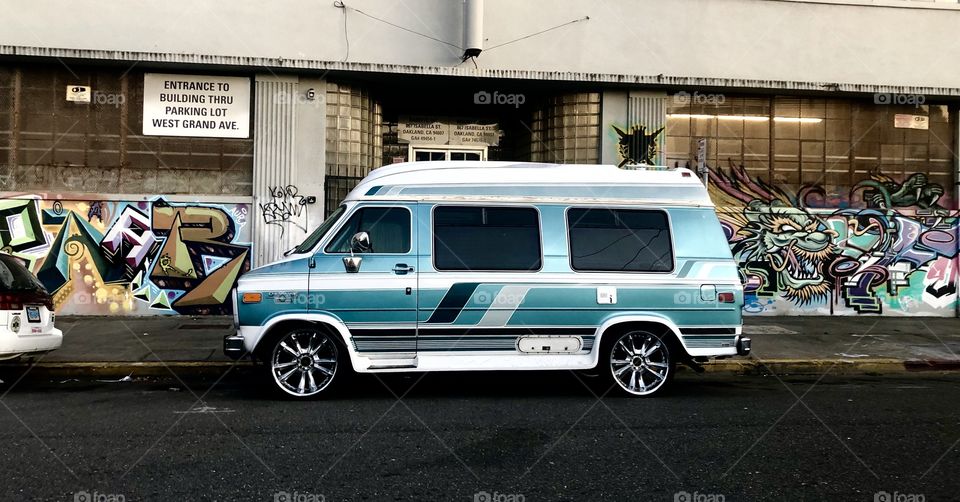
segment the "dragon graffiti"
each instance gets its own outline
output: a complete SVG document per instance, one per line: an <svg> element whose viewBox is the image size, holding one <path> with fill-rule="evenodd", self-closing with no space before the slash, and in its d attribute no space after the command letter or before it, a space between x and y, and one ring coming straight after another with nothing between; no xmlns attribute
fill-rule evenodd
<svg viewBox="0 0 960 502"><path fill-rule="evenodd" d="M52 200L36 198L0 199L0 249L23 259L51 293L58 312L70 314L222 314L231 312L229 294L238 276L250 267L249 229L246 219L251 205L242 203L222 204L172 203L160 198L147 201Z"/></svg>
<svg viewBox="0 0 960 502"><path fill-rule="evenodd" d="M745 312L761 314L851 314L880 313L954 316L957 305L958 214L939 205L944 188L930 183L922 173L908 175L901 184L886 175L875 174L853 186L845 207L830 209L816 206L827 199L821 186L804 186L794 193L749 176L742 167L732 166L727 170L710 169L710 191L734 256L738 260L745 289Z"/></svg>

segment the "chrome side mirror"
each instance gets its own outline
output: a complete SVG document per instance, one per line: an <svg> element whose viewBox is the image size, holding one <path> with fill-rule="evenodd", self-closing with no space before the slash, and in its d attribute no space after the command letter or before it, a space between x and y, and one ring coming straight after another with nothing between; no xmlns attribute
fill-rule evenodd
<svg viewBox="0 0 960 502"><path fill-rule="evenodd" d="M351 253L364 253L372 250L372 246L368 232L361 231L354 234L351 239Z"/></svg>
<svg viewBox="0 0 960 502"><path fill-rule="evenodd" d="M362 258L358 256L346 256L342 259L344 264L346 272L351 273L357 273L359 270Z"/></svg>
<svg viewBox="0 0 960 502"><path fill-rule="evenodd" d="M362 261L362 257L353 255L356 253L362 253L371 251L372 247L368 233L362 231L356 233L351 237L350 246L350 256L343 258L345 269L348 273L358 273Z"/></svg>

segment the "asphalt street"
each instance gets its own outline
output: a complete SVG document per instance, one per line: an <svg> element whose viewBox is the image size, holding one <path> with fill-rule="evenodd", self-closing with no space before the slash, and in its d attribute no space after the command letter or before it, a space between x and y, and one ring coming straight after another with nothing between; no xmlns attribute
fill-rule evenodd
<svg viewBox="0 0 960 502"><path fill-rule="evenodd" d="M80 380L55 381L1 374L0 423L2 483L0 498L92 501L157 499L250 500L305 502L325 500L419 500L508 501L571 500L653 500L695 502L746 500L957 500L960 493L960 375L780 377L696 375L689 372L679 375L670 394L653 400L596 396L604 390L573 372L436 374L356 378L330 399L312 402L278 401L249 374L234 372L217 381L165 379L111 382Z"/></svg>

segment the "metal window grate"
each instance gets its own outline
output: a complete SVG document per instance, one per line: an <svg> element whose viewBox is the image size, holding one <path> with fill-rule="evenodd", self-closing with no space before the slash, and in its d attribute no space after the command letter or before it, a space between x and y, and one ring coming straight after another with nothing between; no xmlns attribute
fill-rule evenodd
<svg viewBox="0 0 960 502"><path fill-rule="evenodd" d="M337 176L327 175L325 179L325 218L335 211L339 204L346 196L363 178L362 176Z"/></svg>

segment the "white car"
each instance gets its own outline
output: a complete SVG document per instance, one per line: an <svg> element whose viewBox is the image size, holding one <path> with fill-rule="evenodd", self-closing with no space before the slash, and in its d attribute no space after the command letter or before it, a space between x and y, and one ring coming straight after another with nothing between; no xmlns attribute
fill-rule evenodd
<svg viewBox="0 0 960 502"><path fill-rule="evenodd" d="M62 343L62 332L54 327L55 316L51 296L42 284L24 265L19 259L11 255L0 253L0 360L12 359L23 355L36 354L51 351L60 347Z"/></svg>

